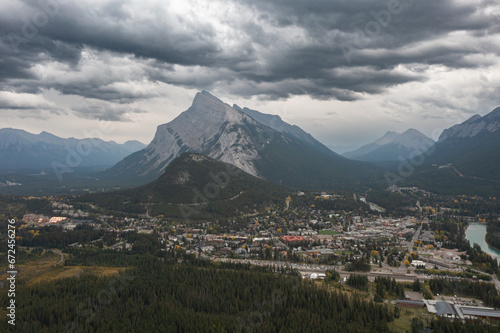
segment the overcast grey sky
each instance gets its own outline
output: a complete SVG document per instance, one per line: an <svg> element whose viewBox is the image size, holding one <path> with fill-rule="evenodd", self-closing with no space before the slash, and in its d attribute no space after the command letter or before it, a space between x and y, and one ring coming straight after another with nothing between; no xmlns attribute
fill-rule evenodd
<svg viewBox="0 0 500 333"><path fill-rule="evenodd" d="M226 102L279 115L286 121L300 126L327 145L362 144L381 136L388 130L402 131L414 127L435 138L440 131L477 113L483 115L500 105L500 4L495 0L271 0L198 0L167 1L109 0L1 0L0 5L0 127L20 128L36 133L46 130L59 136L81 138L100 131L104 139L122 142L133 138L149 144L158 125L168 122L189 107L196 92L205 89Z"/></svg>

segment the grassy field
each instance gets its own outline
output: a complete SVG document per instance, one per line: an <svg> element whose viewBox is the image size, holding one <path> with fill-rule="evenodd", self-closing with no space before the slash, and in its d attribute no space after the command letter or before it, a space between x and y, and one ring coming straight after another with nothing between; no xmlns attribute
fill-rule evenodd
<svg viewBox="0 0 500 333"><path fill-rule="evenodd" d="M338 250L334 251L335 254L340 255L352 255L353 253L353 251L349 250Z"/></svg>
<svg viewBox="0 0 500 333"><path fill-rule="evenodd" d="M33 254L29 251L28 259L21 260L21 264L15 266L18 273L16 280L17 289L26 286L32 286L37 284L44 283L60 279L77 276L82 273L86 272L100 276L106 276L118 273L126 268L105 267L97 266L65 266L59 254L49 251L44 251L39 254ZM5 307L0 307L0 316L4 317L8 314ZM6 281L9 274L5 273L0 275L0 281ZM7 269L7 265L3 263L0 267L2 271ZM65 258L68 254L63 254ZM2 257L6 257L5 253Z"/></svg>
<svg viewBox="0 0 500 333"><path fill-rule="evenodd" d="M400 307L400 318L395 319L394 321L389 323L389 329L393 332L411 332L411 322L413 318L417 318L423 321L425 328L429 324L432 318L432 314L428 313L426 308L420 308Z"/></svg>
<svg viewBox="0 0 500 333"><path fill-rule="evenodd" d="M341 233L336 231L330 230L322 230L318 232L320 233L318 234L325 235L336 235Z"/></svg>
<svg viewBox="0 0 500 333"><path fill-rule="evenodd" d="M32 276L28 284L29 285L52 281L65 278L77 276L82 273L87 272L94 274L98 276L104 276L116 274L125 268L102 267L94 266L89 267L87 266L58 266L46 271L39 275Z"/></svg>
<svg viewBox="0 0 500 333"><path fill-rule="evenodd" d="M88 272L99 276L103 276L115 274L125 269L125 268L106 267L94 266L64 266L62 261L60 263L60 255L52 252L45 252L29 260L16 266L18 273L17 279L26 285L30 285L76 276L84 272ZM8 276L6 272L5 274L0 275L0 281L5 281ZM0 267L3 271L7 267Z"/></svg>

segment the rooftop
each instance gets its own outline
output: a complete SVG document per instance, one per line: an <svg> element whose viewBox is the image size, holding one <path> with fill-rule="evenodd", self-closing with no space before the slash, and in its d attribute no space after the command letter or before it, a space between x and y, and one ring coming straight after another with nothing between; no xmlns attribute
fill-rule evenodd
<svg viewBox="0 0 500 333"><path fill-rule="evenodd" d="M461 310L463 312L464 316L472 316L485 317L496 318L500 318L500 310L495 310L490 308L476 307L469 307L463 306L462 305Z"/></svg>
<svg viewBox="0 0 500 333"><path fill-rule="evenodd" d="M437 302L435 305L436 311L437 309L437 314L438 316L445 315L459 316L453 304L446 302Z"/></svg>

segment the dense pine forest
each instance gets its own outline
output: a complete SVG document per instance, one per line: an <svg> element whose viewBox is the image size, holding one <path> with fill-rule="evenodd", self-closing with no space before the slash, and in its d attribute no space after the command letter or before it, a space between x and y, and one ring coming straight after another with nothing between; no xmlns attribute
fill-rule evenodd
<svg viewBox="0 0 500 333"><path fill-rule="evenodd" d="M177 251L165 252L158 256L136 252L132 254L104 252L96 253L75 250L66 265L79 264L97 265L135 266L112 276L98 276L84 272L78 276L32 285L21 284L16 296L18 306L16 330L24 332L358 332L390 332L390 322L399 316L400 310L389 305L369 301L355 292L351 294L325 289L325 282L320 283L301 279L293 270L282 271L269 267L205 261ZM479 322L472 324L435 319L429 324L434 332L498 332L498 327ZM376 280L377 292L382 295L386 293L402 294L401 285L392 280L380 278ZM412 331L417 332L423 331L423 322L417 319L412 322ZM0 302L6 302L6 293L0 296ZM366 282L353 275L350 279ZM442 286L435 285L436 290L443 290Z"/></svg>
<svg viewBox="0 0 500 333"><path fill-rule="evenodd" d="M497 248L495 249L500 249L500 221L492 221L488 223L487 227L486 242L491 246Z"/></svg>
<svg viewBox="0 0 500 333"><path fill-rule="evenodd" d="M483 300L486 306L497 308L500 308L500 296L493 283L477 282L473 282L466 280L436 279L430 279L429 284L430 290L435 294L449 294L447 295L457 294L474 297Z"/></svg>
<svg viewBox="0 0 500 333"><path fill-rule="evenodd" d="M20 288L16 299L19 305L17 329L27 332L231 332L388 332L388 323L394 317L387 305L381 305L338 292L331 293L312 282L303 282L299 277L292 274L278 274L270 272L268 268L258 268L247 265L217 264L188 258L178 259L170 257L158 258L144 255L136 268L129 269L114 277L98 277L86 274L49 283Z"/></svg>

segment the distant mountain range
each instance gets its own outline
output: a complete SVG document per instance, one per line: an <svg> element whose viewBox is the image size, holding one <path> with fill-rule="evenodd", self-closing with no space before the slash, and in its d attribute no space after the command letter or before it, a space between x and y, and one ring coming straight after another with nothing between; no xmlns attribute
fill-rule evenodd
<svg viewBox="0 0 500 333"><path fill-rule="evenodd" d="M53 190L76 187L82 189L124 187L147 183L159 178L173 161L184 153L198 153L218 161L231 164L253 176L292 188L319 190L349 190L353 191L375 187L384 188L388 185L387 172L392 172L399 185L414 185L436 192L459 193L490 193L497 196L500 191L500 107L482 117L477 115L444 131L437 143L413 128L403 133L388 132L382 137L354 151L345 153L341 157L297 126L288 124L279 117L236 105L230 106L204 90L196 95L191 106L170 122L159 126L152 142L146 146L136 141L129 141L123 144L97 139L64 139L45 132L38 135L15 129L0 129L0 173L10 176L0 182L7 189L14 188L20 192L24 186L31 191L44 192L52 178L36 179L35 173L51 173L54 163L76 169L87 168L104 170L90 176L84 173L68 179L66 184L53 184ZM17 174L31 177L12 177Z"/></svg>
<svg viewBox="0 0 500 333"><path fill-rule="evenodd" d="M428 159L428 163L437 164L442 166L449 164L465 177L476 177L486 179L500 180L500 107L482 117L478 114L464 122L456 125L444 131L435 146L433 154Z"/></svg>
<svg viewBox="0 0 500 333"><path fill-rule="evenodd" d="M374 174L380 174L380 170L372 165L347 159L335 153L298 127L285 123L280 117L261 113L247 108L232 107L204 90L196 95L190 108L169 123L159 126L152 142L144 149L125 158L112 168L103 173L103 177L134 179L139 178L145 182L158 178L173 160L185 152L200 153L220 161L232 164L254 176L287 186L308 189L326 189L330 188L343 189L357 187L373 178Z"/></svg>
<svg viewBox="0 0 500 333"><path fill-rule="evenodd" d="M436 142L415 129L410 129L402 133L393 132L389 131L382 137L369 144L363 146L352 152L348 152L343 154L344 157L356 160L373 162L396 161L405 160L411 157L414 157L423 153L433 146Z"/></svg>
<svg viewBox="0 0 500 333"><path fill-rule="evenodd" d="M416 164L411 161L405 166L406 170L414 168L410 175L402 180L403 185L413 185L434 192L452 194L470 194L486 196L500 196L500 108L497 108L490 113L482 117L477 115L462 123L451 127L443 132L435 145L424 154L415 158L417 165L411 166L409 164ZM394 171L396 175L402 174Z"/></svg>
<svg viewBox="0 0 500 333"><path fill-rule="evenodd" d="M183 153L169 164L162 175L151 183L132 189L100 194L92 194L81 197L82 201L91 202L96 206L110 211L145 214L156 216L160 214L171 217L179 217L192 219L225 216L236 216L242 214L251 214L272 204L284 204L286 196L291 192L283 187L253 176L230 164L221 162L200 154L190 153Z"/></svg>
<svg viewBox="0 0 500 333"><path fill-rule="evenodd" d="M344 153L353 151L361 147L360 146L359 144L347 145L339 144L335 144L337 145L327 145L328 149L329 148L334 152L338 154L343 155Z"/></svg>
<svg viewBox="0 0 500 333"><path fill-rule="evenodd" d="M18 129L5 128L0 130L0 171L5 172L19 172L25 170L36 172L43 170L47 171L52 169L54 163L70 167L108 167L113 165L125 157L138 150L143 149L145 145L137 141L129 141L123 144L119 144L113 141L105 141L96 138L90 139L61 138L44 131L37 135Z"/></svg>
<svg viewBox="0 0 500 333"><path fill-rule="evenodd" d="M497 108L485 116L475 115L463 123L455 125L443 131L437 143L413 128L401 134L394 132L388 132L382 137L352 152L344 153L343 157L363 161L369 161L390 170L386 174L386 185L397 183L404 185L414 185L437 193L460 194L498 195L500 191L500 108ZM388 173L392 176L387 177Z"/></svg>

